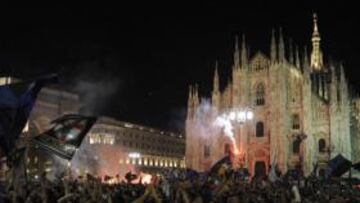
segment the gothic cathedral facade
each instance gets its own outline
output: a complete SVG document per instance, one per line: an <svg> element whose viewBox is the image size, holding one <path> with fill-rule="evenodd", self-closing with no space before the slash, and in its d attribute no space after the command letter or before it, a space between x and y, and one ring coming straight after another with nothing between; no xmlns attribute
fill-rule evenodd
<svg viewBox="0 0 360 203"><path fill-rule="evenodd" d="M242 123L234 123L232 128L236 145L240 145L243 153L242 159L252 175L259 173L268 173L271 165L276 163L283 172L300 166L306 176L312 171L315 164L325 165L327 161L338 154L341 154L349 160L358 161L359 142L357 113L360 106L359 102L353 98L349 92L348 84L342 64L324 61L321 46L316 14L314 16L311 53L309 57L306 47L300 52L298 47L293 47L291 43L286 51L281 29L280 28L277 38L273 29L271 40L269 57L259 51L250 58L243 35L240 49L236 39L232 72L232 79L221 92L219 85L219 78L217 64L215 70L212 97L210 102L200 99L197 85L190 87L188 102L188 111L186 121L186 166L200 171L207 170L215 162L228 153L229 146L232 141L220 130L216 130L212 123L219 115L237 109L250 109L254 115L252 119Z"/></svg>

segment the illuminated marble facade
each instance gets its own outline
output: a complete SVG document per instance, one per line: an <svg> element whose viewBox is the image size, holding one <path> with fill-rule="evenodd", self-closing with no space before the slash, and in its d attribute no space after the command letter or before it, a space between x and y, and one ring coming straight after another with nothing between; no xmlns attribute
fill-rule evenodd
<svg viewBox="0 0 360 203"><path fill-rule="evenodd" d="M190 87L188 102L188 112L186 122L186 166L199 170L206 170L217 160L226 154L226 148L231 141L220 131L214 129L212 123L216 117L235 108L251 108L254 114L254 119L243 124L235 124L234 131L237 145L243 145L245 166L249 168L252 175L256 173L268 173L269 168L272 163L277 163L283 172L296 167L301 167L305 174L310 174L316 161L322 166L332 157L340 153L347 158L354 161L359 161L359 155L353 155L355 151L359 151L359 145L354 145L352 140L359 140L359 131L355 128L351 128L350 124L357 126L359 122L355 115L358 115L353 104L356 100L349 93L348 83L342 65L334 62L324 62L320 44L320 34L318 28L316 15L314 15L314 29L312 37L312 48L310 58L305 47L300 49L290 43L286 50L281 28L277 34L273 30L271 39L269 56L258 51L249 57L244 35L240 49L236 39L231 80L224 89L220 91L218 68L216 64L212 96L209 107L205 108L206 102L200 99L197 85Z"/></svg>

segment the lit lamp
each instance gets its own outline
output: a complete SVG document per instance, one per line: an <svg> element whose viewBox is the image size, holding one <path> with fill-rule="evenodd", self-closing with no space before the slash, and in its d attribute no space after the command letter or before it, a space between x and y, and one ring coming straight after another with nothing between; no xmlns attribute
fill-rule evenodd
<svg viewBox="0 0 360 203"><path fill-rule="evenodd" d="M253 119L254 115L254 114L250 109L246 108L244 109L240 109L230 113L229 116L230 120L236 123L239 123L240 125L240 130L242 130L242 126L248 121L250 121ZM238 161L243 164L245 164L242 162L245 162L245 150L244 152L243 147L241 147L240 154L236 155L238 156L236 159L235 164L239 164L237 163ZM240 144L243 145L245 140L242 140L240 137ZM239 135L241 136L244 134L242 133Z"/></svg>

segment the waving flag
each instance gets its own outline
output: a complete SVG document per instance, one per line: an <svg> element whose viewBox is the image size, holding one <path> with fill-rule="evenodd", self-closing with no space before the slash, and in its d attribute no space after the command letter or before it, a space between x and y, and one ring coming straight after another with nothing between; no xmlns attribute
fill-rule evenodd
<svg viewBox="0 0 360 203"><path fill-rule="evenodd" d="M49 76L43 77L31 82L20 82L12 84L0 86L0 146L5 156L9 156L13 152L15 148L15 144L27 122L27 121L35 103L38 94L44 85L51 83L56 82L58 78L56 75L51 75Z"/></svg>
<svg viewBox="0 0 360 203"><path fill-rule="evenodd" d="M36 137L32 142L36 144L41 148L57 155L65 159L71 160L73 156L76 151L80 146L83 139L87 133L91 128L96 121L96 117L88 117L80 115L69 114L61 117L51 122L52 125L51 129Z"/></svg>
<svg viewBox="0 0 360 203"><path fill-rule="evenodd" d="M231 159L229 155L224 156L222 159L218 160L211 168L210 167L209 174L214 174L218 175L220 171L224 168L231 168L232 164Z"/></svg>
<svg viewBox="0 0 360 203"><path fill-rule="evenodd" d="M352 165L351 161L348 160L340 154L338 154L338 155L329 161L326 170L326 178L332 177L332 176L336 177L340 177L345 173L350 170L350 169Z"/></svg>

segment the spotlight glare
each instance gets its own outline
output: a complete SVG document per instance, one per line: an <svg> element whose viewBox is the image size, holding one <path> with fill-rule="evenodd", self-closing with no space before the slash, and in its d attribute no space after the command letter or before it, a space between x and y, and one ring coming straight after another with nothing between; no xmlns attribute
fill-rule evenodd
<svg viewBox="0 0 360 203"><path fill-rule="evenodd" d="M252 120L254 115L252 111L248 111L247 114L247 120Z"/></svg>
<svg viewBox="0 0 360 203"><path fill-rule="evenodd" d="M230 112L229 116L230 120L235 120L236 119L236 115L235 112Z"/></svg>

